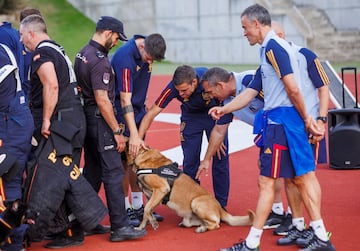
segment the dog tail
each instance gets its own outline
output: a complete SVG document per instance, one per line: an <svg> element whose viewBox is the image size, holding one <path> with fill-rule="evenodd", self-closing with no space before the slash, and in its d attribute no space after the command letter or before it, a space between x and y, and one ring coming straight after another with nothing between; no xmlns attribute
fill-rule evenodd
<svg viewBox="0 0 360 251"><path fill-rule="evenodd" d="M225 222L231 226L245 226L252 225L255 215L255 214L252 210L248 209L248 215L240 216L234 216L222 209L221 214L221 219L224 223Z"/></svg>

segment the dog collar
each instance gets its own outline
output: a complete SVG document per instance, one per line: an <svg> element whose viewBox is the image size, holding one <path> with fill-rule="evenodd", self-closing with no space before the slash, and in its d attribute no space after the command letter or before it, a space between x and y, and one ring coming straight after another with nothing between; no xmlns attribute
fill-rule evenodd
<svg viewBox="0 0 360 251"><path fill-rule="evenodd" d="M183 172L178 168L178 164L175 162L173 163L168 165L162 166L158 168L149 168L141 169L137 170L137 174L138 176L144 174L156 174L163 177L167 178L171 178L175 179Z"/></svg>
<svg viewBox="0 0 360 251"><path fill-rule="evenodd" d="M142 174L156 174L162 177L166 178L167 181L170 187L170 191L165 195L162 201L162 204L166 205L170 198L170 194L175 180L183 173L181 169L178 168L178 164L175 162L168 165L162 166L158 168L151 168L141 169L137 170L137 174L138 176Z"/></svg>

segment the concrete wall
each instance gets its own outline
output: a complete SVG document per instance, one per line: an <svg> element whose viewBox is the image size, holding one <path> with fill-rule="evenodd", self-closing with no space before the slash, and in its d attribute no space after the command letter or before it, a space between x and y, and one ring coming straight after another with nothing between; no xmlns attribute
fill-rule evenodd
<svg viewBox="0 0 360 251"><path fill-rule="evenodd" d="M330 20L333 25L339 30L355 30L359 31L360 27L360 0L348 0L344 1L338 0L292 0L297 5L314 5L318 8L322 9L326 13Z"/></svg>
<svg viewBox="0 0 360 251"><path fill-rule="evenodd" d="M149 34L155 32L161 33L167 41L166 59L173 62L182 63L254 64L258 64L258 45L250 47L243 33L240 21L240 14L246 7L256 2L255 0L131 0L104 0L100 1L94 0L67 0L95 22L100 15L111 15L123 21L126 35L130 37L135 34ZM272 18L283 24L287 35L287 39L293 41L298 44L306 46L306 41L286 15L273 15ZM335 1L313 1L320 5ZM360 7L356 0L346 0ZM296 0L304 4L311 1L303 0ZM359 25L359 21L351 22Z"/></svg>

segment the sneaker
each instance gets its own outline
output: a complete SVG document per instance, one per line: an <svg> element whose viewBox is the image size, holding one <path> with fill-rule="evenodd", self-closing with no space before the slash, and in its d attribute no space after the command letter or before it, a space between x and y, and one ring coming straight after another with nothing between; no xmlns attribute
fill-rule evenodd
<svg viewBox="0 0 360 251"><path fill-rule="evenodd" d="M304 232L305 231L302 231L298 230L295 226L291 226L291 227L288 232L288 235L281 238L277 241L277 245L283 246L284 245L289 245L296 244L296 240L302 236Z"/></svg>
<svg viewBox="0 0 360 251"><path fill-rule="evenodd" d="M330 241L331 240L325 241L320 240L314 233L314 235L312 239L309 243L307 247L303 249L298 250L301 251L333 251L337 250L335 248Z"/></svg>
<svg viewBox="0 0 360 251"><path fill-rule="evenodd" d="M130 240L139 238L143 237L147 233L145 229L135 229L134 227L130 226L127 226L111 231L110 237L110 241L115 242L123 241L126 240Z"/></svg>
<svg viewBox="0 0 360 251"><path fill-rule="evenodd" d="M84 233L86 235L84 236L89 236L98 234L102 234L109 233L110 231L110 226L104 226L100 224L99 223L96 227L91 230Z"/></svg>
<svg viewBox="0 0 360 251"><path fill-rule="evenodd" d="M284 215L280 215L275 213L272 211L271 211L263 228L264 229L270 229L278 227L285 218Z"/></svg>
<svg viewBox="0 0 360 251"><path fill-rule="evenodd" d="M54 249L64 248L74 246L78 246L83 244L84 242L84 236L83 232L76 234L72 233L71 229L70 229L65 232L56 236L56 238L52 241L44 245L45 248Z"/></svg>
<svg viewBox="0 0 360 251"><path fill-rule="evenodd" d="M308 246L310 241L312 240L314 235L314 231L312 227L311 226L306 230L304 231L301 237L296 240L296 244L301 247L304 248Z"/></svg>
<svg viewBox="0 0 360 251"><path fill-rule="evenodd" d="M281 223L273 232L274 235L284 236L288 234L289 228L291 227L292 221L292 216L291 214L287 214L285 217L285 218Z"/></svg>
<svg viewBox="0 0 360 251"><path fill-rule="evenodd" d="M141 222L143 218L144 210L144 206L143 206L138 209L134 209L134 213L138 216L137 217L140 221ZM155 217L156 221L160 222L164 220L164 217L160 215L155 212L152 212L153 216Z"/></svg>
<svg viewBox="0 0 360 251"><path fill-rule="evenodd" d="M247 248L246 242L245 240L239 243L234 244L232 247L220 249L219 251L259 251L259 247L252 249L248 247Z"/></svg>
<svg viewBox="0 0 360 251"><path fill-rule="evenodd" d="M127 211L128 220L129 224L130 225L134 227L138 227L140 224L141 223L137 216L137 214L135 213L133 208L128 208Z"/></svg>

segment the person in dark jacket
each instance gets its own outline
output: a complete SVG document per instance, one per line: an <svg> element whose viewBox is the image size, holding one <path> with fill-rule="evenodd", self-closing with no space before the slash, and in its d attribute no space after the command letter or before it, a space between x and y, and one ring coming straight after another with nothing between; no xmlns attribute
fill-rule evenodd
<svg viewBox="0 0 360 251"><path fill-rule="evenodd" d="M84 234L83 230L90 231L97 226L107 213L106 207L86 179L81 175L79 168L82 148L86 131L86 123L85 116L78 91L76 79L71 63L61 46L51 39L47 33L46 23L40 15L30 15L22 20L20 26L21 41L28 50L33 51L30 76L31 83L30 102L31 110L34 118L35 128L34 136L37 141L38 146L35 152L37 162L32 173L31 182L25 198L30 208L40 213L37 223L29 228L30 238L43 238L48 229L49 224L64 201L76 219L72 223L72 228L64 230L63 236L44 246L50 248L57 248L82 244L84 240Z"/></svg>
<svg viewBox="0 0 360 251"><path fill-rule="evenodd" d="M106 16L101 16L96 25L96 30L92 38L87 45L84 46L76 56L74 68L84 99L85 112L87 121L87 131L84 148L85 160L84 175L96 191L99 191L101 183L103 183L109 212L111 228L110 241L116 242L131 239L136 239L142 237L146 234L146 230L139 230L129 225L125 208L124 194L122 185L124 174L124 168L121 162L121 153L125 148L125 140L123 133L115 116L114 104L115 98L115 79L114 72L108 58L108 54L111 48L115 46L120 39L124 41L127 39L124 33L122 22L112 17Z"/></svg>

